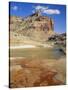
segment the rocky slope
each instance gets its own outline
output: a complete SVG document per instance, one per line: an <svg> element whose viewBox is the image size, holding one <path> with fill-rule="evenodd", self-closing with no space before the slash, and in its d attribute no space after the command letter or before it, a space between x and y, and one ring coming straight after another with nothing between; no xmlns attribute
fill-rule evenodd
<svg viewBox="0 0 68 90"><path fill-rule="evenodd" d="M61 33L63 34L58 34L50 36L48 39L48 41L52 42L51 41L54 43L54 45L59 46L57 47L61 49L60 50L64 52L66 55L66 33Z"/></svg>
<svg viewBox="0 0 68 90"><path fill-rule="evenodd" d="M48 38L50 36L53 34L54 34L54 28L53 30L54 23L52 19L46 16L42 16L38 14L40 13L35 13L25 18L23 18L15 16L10 16L10 42L13 42L13 40L18 41L20 40L18 40L20 36L21 40L21 43L23 39L24 41L24 38L22 37L28 38L30 40L34 41L45 42ZM11 38L12 37L14 38Z"/></svg>

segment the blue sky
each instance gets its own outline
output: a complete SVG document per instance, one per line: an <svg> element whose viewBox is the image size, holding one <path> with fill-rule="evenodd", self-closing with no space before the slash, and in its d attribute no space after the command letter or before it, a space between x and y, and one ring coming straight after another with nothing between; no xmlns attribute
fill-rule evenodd
<svg viewBox="0 0 68 90"><path fill-rule="evenodd" d="M54 31L58 33L61 33L66 32L66 6L64 5L48 4L44 4L36 3L30 3L16 2L10 2L9 7L10 7L9 12L10 15L13 16L27 17L28 16L35 12L36 10L40 10L42 15L50 17L54 20Z"/></svg>

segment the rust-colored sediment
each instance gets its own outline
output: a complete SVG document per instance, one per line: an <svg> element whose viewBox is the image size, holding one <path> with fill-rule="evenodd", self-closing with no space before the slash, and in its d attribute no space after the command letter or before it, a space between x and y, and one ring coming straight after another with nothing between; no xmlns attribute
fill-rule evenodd
<svg viewBox="0 0 68 90"><path fill-rule="evenodd" d="M46 63L47 64L45 61L45 66L43 66L43 61L41 62L38 60L34 61L34 59L32 62L32 60L28 62L29 61L24 60L26 61L22 60L23 61L18 62L20 61L17 62L16 60L16 68L18 64L18 68L20 64L20 68L16 69L15 67L12 69L10 69L10 88L14 88L25 87L30 87L43 86L60 85L64 84L64 82L65 81L61 80L55 78L56 76L59 72L55 69L52 67L48 68L50 67L47 67ZM13 66L14 65L10 66L13 67Z"/></svg>

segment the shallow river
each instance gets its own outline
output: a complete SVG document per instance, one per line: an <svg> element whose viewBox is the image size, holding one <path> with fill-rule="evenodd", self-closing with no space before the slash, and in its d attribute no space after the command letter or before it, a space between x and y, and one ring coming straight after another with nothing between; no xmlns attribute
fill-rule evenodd
<svg viewBox="0 0 68 90"><path fill-rule="evenodd" d="M24 57L30 59L34 58L43 59L58 59L62 57L65 57L64 53L62 51L58 51L60 50L56 48L26 48L22 49L11 49L10 52L10 57Z"/></svg>

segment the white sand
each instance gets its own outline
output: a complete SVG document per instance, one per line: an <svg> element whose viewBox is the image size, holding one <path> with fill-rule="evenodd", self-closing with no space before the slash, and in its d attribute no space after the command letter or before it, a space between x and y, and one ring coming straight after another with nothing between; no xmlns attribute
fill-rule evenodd
<svg viewBox="0 0 68 90"><path fill-rule="evenodd" d="M10 46L10 49L16 49L27 48L36 48L36 46L32 45L23 45L19 46Z"/></svg>
<svg viewBox="0 0 68 90"><path fill-rule="evenodd" d="M16 45L18 46L14 45L16 46L10 46L10 49L16 49L29 48L35 48L40 46L32 45ZM48 48L46 47L51 48L52 48L52 45L44 44L39 44L45 48Z"/></svg>
<svg viewBox="0 0 68 90"><path fill-rule="evenodd" d="M52 46L47 44L43 44L42 46L48 48L46 47L51 48Z"/></svg>
<svg viewBox="0 0 68 90"><path fill-rule="evenodd" d="M19 59L24 59L26 57L10 57L10 60Z"/></svg>

